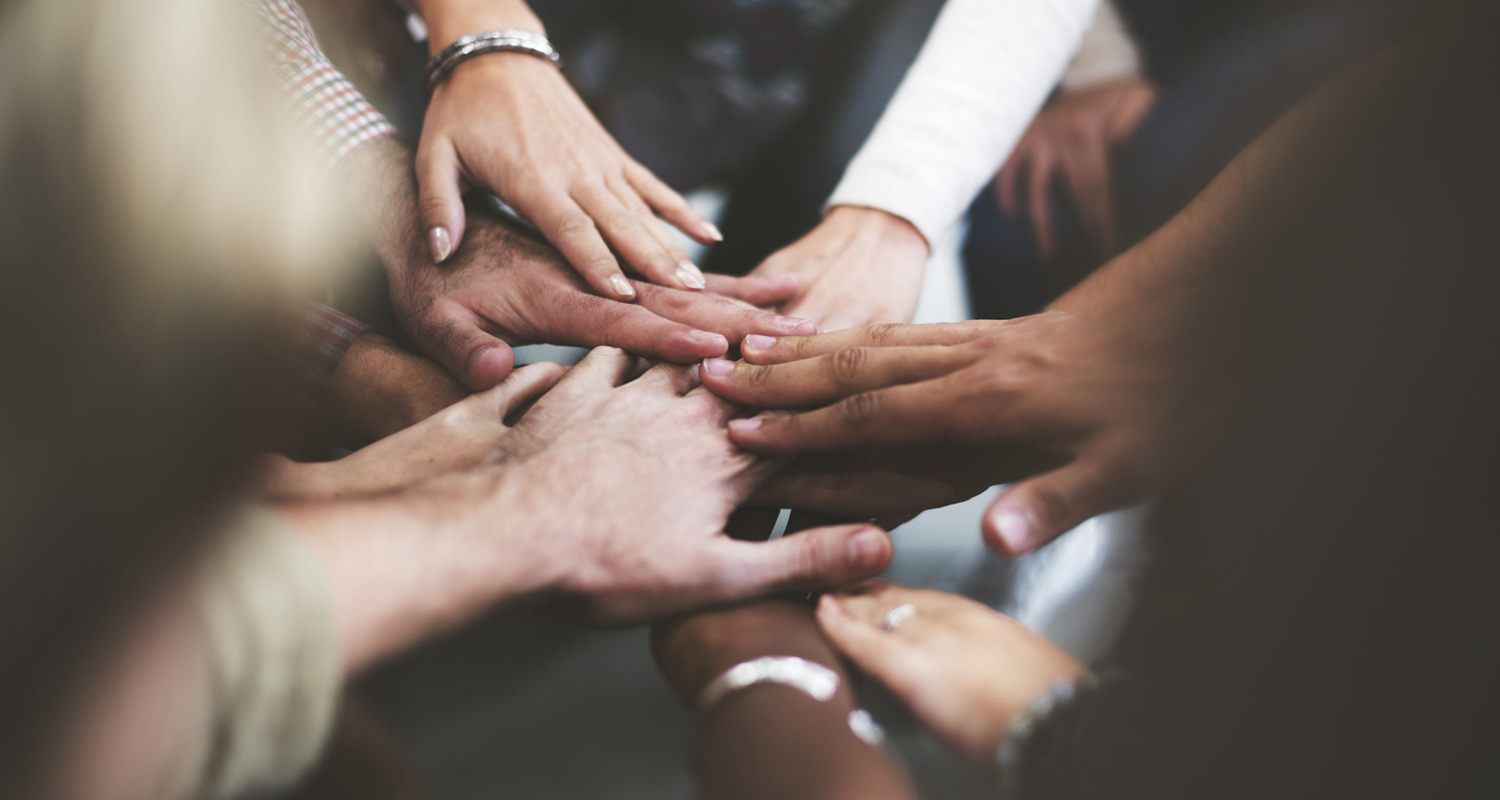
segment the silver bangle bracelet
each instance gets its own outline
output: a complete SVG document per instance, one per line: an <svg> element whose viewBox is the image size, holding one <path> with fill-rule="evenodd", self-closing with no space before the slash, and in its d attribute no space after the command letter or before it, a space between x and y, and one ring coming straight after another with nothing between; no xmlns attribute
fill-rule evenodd
<svg viewBox="0 0 1500 800"><path fill-rule="evenodd" d="M840 683L838 674L825 666L793 656L768 656L740 663L710 682L699 695L696 706L701 713L706 713L728 695L761 683L775 683L796 689L822 703L830 699L837 693Z"/></svg>
<svg viewBox="0 0 1500 800"><path fill-rule="evenodd" d="M463 62L478 56L495 52L519 52L548 60L561 69L562 57L544 36L524 30L500 30L467 35L453 42L430 60L424 73L423 86L428 97Z"/></svg>

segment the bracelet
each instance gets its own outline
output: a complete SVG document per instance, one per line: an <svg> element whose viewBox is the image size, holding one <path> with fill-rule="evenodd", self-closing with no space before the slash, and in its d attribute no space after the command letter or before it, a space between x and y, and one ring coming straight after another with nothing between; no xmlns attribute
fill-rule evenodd
<svg viewBox="0 0 1500 800"><path fill-rule="evenodd" d="M832 699L841 684L838 674L825 666L794 656L767 656L741 663L731 668L708 684L699 695L696 706L701 713L706 713L728 695L761 683L775 683L796 689L821 702Z"/></svg>
<svg viewBox="0 0 1500 800"><path fill-rule="evenodd" d="M1080 696L1097 690L1101 683L1100 678L1092 674L1085 674L1075 681L1059 680L1052 685L1048 692L1032 699L1023 711L1016 715L1007 726L1005 739L997 750L995 762L1000 778L1000 797L1005 800L1024 796L1023 759L1035 735L1048 723L1072 707Z"/></svg>
<svg viewBox="0 0 1500 800"><path fill-rule="evenodd" d="M459 38L431 59L424 73L423 84L425 93L430 96L455 68L465 61L478 56L494 52L519 52L546 59L561 69L562 63L561 56L545 36L522 30L500 30L472 34Z"/></svg>

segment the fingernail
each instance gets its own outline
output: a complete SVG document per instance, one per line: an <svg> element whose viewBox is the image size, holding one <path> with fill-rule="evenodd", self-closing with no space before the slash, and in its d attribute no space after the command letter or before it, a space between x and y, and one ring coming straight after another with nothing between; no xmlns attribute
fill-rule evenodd
<svg viewBox="0 0 1500 800"><path fill-rule="evenodd" d="M444 227L435 227L429 231L429 245L432 257L435 263L442 263L452 254L452 242L450 232Z"/></svg>
<svg viewBox="0 0 1500 800"><path fill-rule="evenodd" d="M1006 509L999 512L996 516L996 529L1001 539L1012 553L1018 553L1025 552L1029 547L1032 540L1032 525L1026 514L1014 509Z"/></svg>
<svg viewBox="0 0 1500 800"><path fill-rule="evenodd" d="M636 293L633 287L623 275L617 274L610 277L609 283L614 292L619 296L629 298L634 297Z"/></svg>
<svg viewBox="0 0 1500 800"><path fill-rule="evenodd" d="M703 361L703 369L710 375L721 377L729 374L733 371L734 367L733 363L725 359L711 358Z"/></svg>
<svg viewBox="0 0 1500 800"><path fill-rule="evenodd" d="M824 594L819 598L818 612L831 616L839 616L843 614L843 610L842 605L835 596L828 594Z"/></svg>
<svg viewBox="0 0 1500 800"><path fill-rule="evenodd" d="M704 276L700 269L689 260L682 260L679 264L675 275L683 285L691 289L700 290L704 288L706 284Z"/></svg>
<svg viewBox="0 0 1500 800"><path fill-rule="evenodd" d="M849 542L849 553L851 562L862 569L874 569L880 567L884 559L884 548L883 537L879 532L869 529L865 529L852 536Z"/></svg>
<svg viewBox="0 0 1500 800"><path fill-rule="evenodd" d="M763 420L758 417L752 417L750 418L733 420L729 422L729 427L737 432L746 433L754 432L762 426Z"/></svg>
<svg viewBox="0 0 1500 800"><path fill-rule="evenodd" d="M758 350L766 350L774 346L776 339L773 337L755 334L750 334L745 337L744 344L747 349Z"/></svg>
<svg viewBox="0 0 1500 800"><path fill-rule="evenodd" d="M788 332L796 332L809 326L816 327L811 321L803 318L797 318L781 316L776 316L775 321L777 327Z"/></svg>
<svg viewBox="0 0 1500 800"><path fill-rule="evenodd" d="M722 242L724 238L719 229L712 223L705 221L701 227L703 234L708 238L715 242Z"/></svg>
<svg viewBox="0 0 1500 800"><path fill-rule="evenodd" d="M722 335L710 332L698 330L694 330L689 336L692 340L716 346L722 348L725 353L728 349L728 340Z"/></svg>

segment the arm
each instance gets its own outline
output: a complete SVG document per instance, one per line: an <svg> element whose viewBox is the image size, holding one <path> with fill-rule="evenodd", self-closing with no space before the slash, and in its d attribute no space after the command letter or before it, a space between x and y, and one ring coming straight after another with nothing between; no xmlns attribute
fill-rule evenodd
<svg viewBox="0 0 1500 800"><path fill-rule="evenodd" d="M812 318L830 331L878 322L909 322L914 312L930 247L960 218L976 194L994 175L1054 86L1092 18L1098 0L951 0L944 8L922 50L868 140L850 164L828 203L832 210L822 223L804 238L770 257L757 271L761 274L799 274L802 292L783 310Z"/></svg>
<svg viewBox="0 0 1500 800"><path fill-rule="evenodd" d="M818 630L810 607L800 602L773 599L658 624L653 629L653 652L666 677L683 699L691 705L709 682L734 665L763 656L797 656L834 670L840 677L840 689L830 701L818 702L794 689L782 687L752 687L724 698L703 717L699 760L701 796L714 800L737 798L868 798L876 800L916 797L907 777L890 755L854 737L846 721L858 703L838 657Z"/></svg>
<svg viewBox="0 0 1500 800"><path fill-rule="evenodd" d="M687 202L621 149L553 64L526 54L495 53L462 63L434 93L428 108L416 158L421 188L421 222L434 262L444 262L466 236L462 190L471 184L491 189L534 224L600 295L627 301L636 296L620 262L655 284L693 291L705 289L705 277L680 248L658 215L705 245L723 238ZM544 34L541 23L522 0L416 0L430 31L429 44L434 55L462 36L491 30L518 29Z"/></svg>

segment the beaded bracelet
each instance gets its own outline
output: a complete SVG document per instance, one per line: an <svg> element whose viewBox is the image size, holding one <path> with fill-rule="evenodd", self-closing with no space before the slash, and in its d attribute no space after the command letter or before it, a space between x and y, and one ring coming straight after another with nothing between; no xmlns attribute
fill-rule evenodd
<svg viewBox="0 0 1500 800"><path fill-rule="evenodd" d="M1023 759L1035 733L1059 712L1072 705L1079 696L1097 689L1100 685L1100 678L1088 673L1075 681L1061 680L1054 683L1049 691L1031 700L1023 711L1016 715L1007 726L1006 736L996 753L996 764L1000 778L1000 797L1006 800L1022 797Z"/></svg>
<svg viewBox="0 0 1500 800"><path fill-rule="evenodd" d="M467 35L453 42L430 60L424 73L423 86L428 97L462 63L472 58L494 52L519 52L546 59L561 69L562 63L561 56L546 37L528 31L518 30L498 30Z"/></svg>

